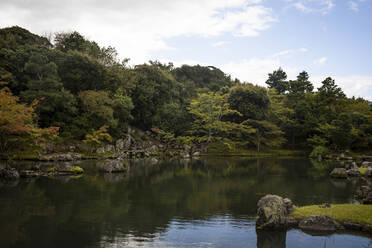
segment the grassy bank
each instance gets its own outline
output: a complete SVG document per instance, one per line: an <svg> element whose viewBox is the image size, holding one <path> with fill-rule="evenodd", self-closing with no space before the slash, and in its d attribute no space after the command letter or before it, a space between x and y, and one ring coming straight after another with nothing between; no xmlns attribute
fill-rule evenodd
<svg viewBox="0 0 372 248"><path fill-rule="evenodd" d="M332 204L330 208L325 208L318 205L314 205L301 207L297 207L291 215L292 216L297 219L302 219L311 215L325 215L330 217L337 221L342 223L347 222L364 225L372 225L372 205L366 205L344 204Z"/></svg>

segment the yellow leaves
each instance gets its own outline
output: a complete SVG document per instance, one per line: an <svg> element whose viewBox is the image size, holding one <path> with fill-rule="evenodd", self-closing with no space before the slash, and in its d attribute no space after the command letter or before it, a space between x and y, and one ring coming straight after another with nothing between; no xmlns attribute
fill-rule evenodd
<svg viewBox="0 0 372 248"><path fill-rule="evenodd" d="M82 141L87 144L91 144L94 146L99 146L103 142L107 141L108 142L112 142L112 138L108 132L108 127L109 126L105 125L96 130L92 130L92 133L86 135L84 140Z"/></svg>

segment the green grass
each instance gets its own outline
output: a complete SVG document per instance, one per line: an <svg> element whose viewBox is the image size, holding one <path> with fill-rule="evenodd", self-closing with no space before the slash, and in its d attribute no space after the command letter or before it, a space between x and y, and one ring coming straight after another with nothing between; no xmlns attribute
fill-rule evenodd
<svg viewBox="0 0 372 248"><path fill-rule="evenodd" d="M365 175L365 174L367 170L367 168L358 168L358 169L361 174L361 175Z"/></svg>
<svg viewBox="0 0 372 248"><path fill-rule="evenodd" d="M337 221L342 222L350 222L358 224L368 225L372 225L372 205L367 205L345 204L332 204L330 208L320 208L319 205L306 206L302 207L297 207L291 215L292 216L297 219L301 219L307 217L311 215L325 215L330 217Z"/></svg>
<svg viewBox="0 0 372 248"><path fill-rule="evenodd" d="M83 173L84 172L83 168L82 168L78 166L74 166L72 170L71 171L75 173Z"/></svg>

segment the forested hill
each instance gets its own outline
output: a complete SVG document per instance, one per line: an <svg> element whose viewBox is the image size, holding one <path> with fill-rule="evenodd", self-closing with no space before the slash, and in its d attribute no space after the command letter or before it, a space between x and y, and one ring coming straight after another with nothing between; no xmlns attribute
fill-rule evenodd
<svg viewBox="0 0 372 248"><path fill-rule="evenodd" d="M315 148L314 152L322 152L329 150L341 151L346 149L363 150L372 148L372 116L371 107L365 99L347 98L332 78L325 78L320 88L314 89L307 72L301 72L296 79L288 80L285 72L281 68L268 74L267 88L234 80L219 69L211 66L188 66L174 67L171 63L163 64L156 61L129 67L128 60L120 61L114 47L101 47L95 42L87 39L77 32L55 34L53 42L19 27L0 29L0 98L0 152L7 152L17 149L25 149L31 144L47 142L53 139L63 143L73 140L110 143L126 134L128 125L134 126L145 131L151 129L161 133L170 139L191 143L221 143L230 148L254 149L284 147L300 149L305 148Z"/></svg>

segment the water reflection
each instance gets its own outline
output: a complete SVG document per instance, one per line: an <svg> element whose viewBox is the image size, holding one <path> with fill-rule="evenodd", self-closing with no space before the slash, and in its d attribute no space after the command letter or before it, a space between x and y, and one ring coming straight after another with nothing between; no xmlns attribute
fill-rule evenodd
<svg viewBox="0 0 372 248"><path fill-rule="evenodd" d="M286 159L206 158L198 160L169 161L162 163L149 163L145 161L131 162L129 171L124 174L105 174L99 173L93 162L81 163L86 172L81 178L62 178L56 179L46 178L34 179L29 181L21 180L14 185L0 184L0 247L154 247L291 247L293 238L301 237L297 240L306 240L307 234L290 231L286 234L280 232L255 234L254 221L257 200L264 194L272 193L291 198L298 205L309 204L351 202L355 183L348 181L329 180L328 174L333 165L313 163L305 159ZM365 244L368 239L352 236L360 244ZM309 238L303 247L312 243L315 238Z"/></svg>
<svg viewBox="0 0 372 248"><path fill-rule="evenodd" d="M278 230L276 231L257 231L257 248L286 248L286 237L287 231L283 230Z"/></svg>

